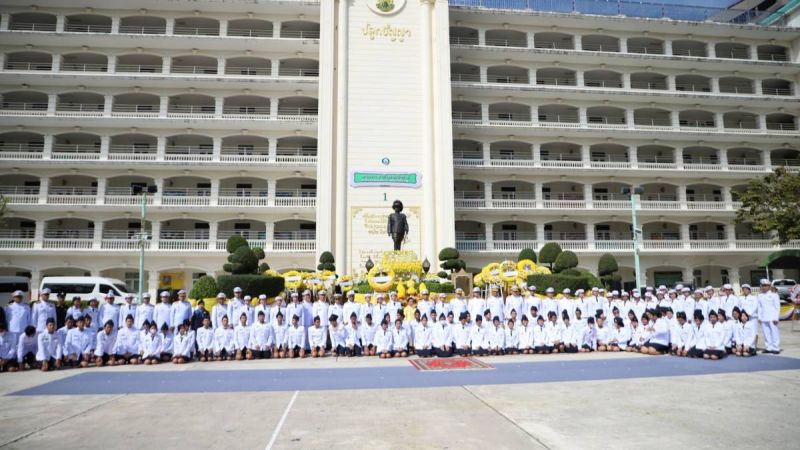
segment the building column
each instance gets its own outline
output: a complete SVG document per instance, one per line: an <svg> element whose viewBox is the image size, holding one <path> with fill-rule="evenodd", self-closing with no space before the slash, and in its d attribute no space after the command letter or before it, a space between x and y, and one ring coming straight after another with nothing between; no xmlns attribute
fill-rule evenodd
<svg viewBox="0 0 800 450"><path fill-rule="evenodd" d="M765 150L767 151L762 152L762 158L763 164L767 170L771 170L772 168L771 151L769 150Z"/></svg>
<svg viewBox="0 0 800 450"><path fill-rule="evenodd" d="M527 48L535 48L534 33L532 32L528 32L526 33L527 43Z"/></svg>
<svg viewBox="0 0 800 450"><path fill-rule="evenodd" d="M38 204L47 204L47 197L49 189L50 181L50 177L45 176L40 179L39 191L38 198Z"/></svg>
<svg viewBox="0 0 800 450"><path fill-rule="evenodd" d="M165 35L170 36L174 35L175 20L176 19L171 17L166 19L165 30Z"/></svg>
<svg viewBox="0 0 800 450"><path fill-rule="evenodd" d="M279 76L280 72L280 61L276 55L270 62L270 76Z"/></svg>
<svg viewBox="0 0 800 450"><path fill-rule="evenodd" d="M146 270L147 278L147 292L151 293L151 296L158 298L158 292L157 292L159 285L158 280L159 282L159 275L157 271L151 270Z"/></svg>
<svg viewBox="0 0 800 450"><path fill-rule="evenodd" d="M33 269L35 270L31 270L30 287L32 298L38 298L39 292L39 287L41 283L42 274L39 270Z"/></svg>
<svg viewBox="0 0 800 450"><path fill-rule="evenodd" d="M484 236L486 248L487 251L490 251L494 250L493 241L494 241L493 236L493 224L489 223L484 223Z"/></svg>
<svg viewBox="0 0 800 450"><path fill-rule="evenodd" d="M687 189L685 185L679 185L677 188L678 198L679 204L679 208L683 210L687 210L688 209L687 200L686 189Z"/></svg>
<svg viewBox="0 0 800 450"><path fill-rule="evenodd" d="M0 16L0 31L5 31L9 30L10 18L10 14L6 13L1 13Z"/></svg>
<svg viewBox="0 0 800 450"><path fill-rule="evenodd" d="M273 246L275 223L273 222L267 222L266 225L265 240L265 244L263 250L268 251L273 250Z"/></svg>
<svg viewBox="0 0 800 450"><path fill-rule="evenodd" d="M162 203L163 194L164 186L164 180L163 176L158 178L154 178L154 183L157 188L157 192L153 196L153 206L160 206Z"/></svg>
<svg viewBox="0 0 800 450"><path fill-rule="evenodd" d="M590 223L586 223L584 226L584 232L586 237L587 243L587 250L595 250L595 235L594 224Z"/></svg>
<svg viewBox="0 0 800 450"><path fill-rule="evenodd" d="M710 88L712 93L720 93L719 78L717 77L711 77L710 80Z"/></svg>
<svg viewBox="0 0 800 450"><path fill-rule="evenodd" d="M209 221L209 240L208 245L209 245L208 249L212 251L216 251L216 243L218 234L219 224L217 221Z"/></svg>
<svg viewBox="0 0 800 450"><path fill-rule="evenodd" d="M168 74L172 71L171 70L172 57L169 55L163 57L162 62L162 74Z"/></svg>
<svg viewBox="0 0 800 450"><path fill-rule="evenodd" d="M534 167L540 167L541 165L541 144L537 142L532 145L532 151L533 163Z"/></svg>
<svg viewBox="0 0 800 450"><path fill-rule="evenodd" d="M215 105L214 116L220 119L223 115L224 103L224 97L220 96L221 97L215 97Z"/></svg>
<svg viewBox="0 0 800 450"><path fill-rule="evenodd" d="M635 110L631 108L627 108L626 110L625 108L625 123L627 128L631 129L635 128Z"/></svg>
<svg viewBox="0 0 800 450"><path fill-rule="evenodd" d="M723 131L724 129L724 114L721 112L715 112L714 115L715 128L719 131Z"/></svg>
<svg viewBox="0 0 800 450"><path fill-rule="evenodd" d="M689 246L690 234L690 228L689 224L683 222L680 226L680 238L683 244L684 248L688 248Z"/></svg>
<svg viewBox="0 0 800 450"><path fill-rule="evenodd" d="M573 37L574 45L573 49L578 50L582 50L582 35L576 33Z"/></svg>
<svg viewBox="0 0 800 450"><path fill-rule="evenodd" d="M226 61L224 57L218 57L217 60L217 75L221 75L225 74L225 71Z"/></svg>
<svg viewBox="0 0 800 450"><path fill-rule="evenodd" d="M629 146L628 149L628 156L629 164L631 168L638 168L638 148L634 146Z"/></svg>
<svg viewBox="0 0 800 450"><path fill-rule="evenodd" d="M151 240L150 249L158 249L160 245L161 222L158 220L152 220L152 218L150 222L151 224ZM161 186L158 187L163 186L163 180L161 180ZM155 198L154 203L155 205Z"/></svg>
<svg viewBox="0 0 800 450"><path fill-rule="evenodd" d="M43 219L36 220L34 234L34 249L43 249L43 242L45 234L46 225L46 221ZM32 286L38 286L38 284Z"/></svg>
<svg viewBox="0 0 800 450"><path fill-rule="evenodd" d="M52 57L51 64L52 68L51 72L59 72L61 69L61 61L62 59L60 54L53 54Z"/></svg>
<svg viewBox="0 0 800 450"><path fill-rule="evenodd" d="M627 38L620 38L619 41L619 47L620 53L628 53L627 44Z"/></svg>
<svg viewBox="0 0 800 450"><path fill-rule="evenodd" d="M537 79L536 70L534 69L529 69L528 72L529 80L529 84L535 86L537 85Z"/></svg>
<svg viewBox="0 0 800 450"><path fill-rule="evenodd" d="M683 169L684 164L683 161L683 149L681 148L676 148L673 150L673 154L674 152L673 158L676 164L676 168L679 169Z"/></svg>
<svg viewBox="0 0 800 450"><path fill-rule="evenodd" d="M740 290L741 280L740 275L739 268L735 267L729 267L728 270L730 282L735 292L737 292Z"/></svg>
<svg viewBox="0 0 800 450"><path fill-rule="evenodd" d="M622 85L623 89L631 89L631 74L627 72L622 74Z"/></svg>
<svg viewBox="0 0 800 450"><path fill-rule="evenodd" d="M583 166L584 167L590 167L591 160L590 151L590 146L587 144L581 144L580 148L581 152L581 158Z"/></svg>
<svg viewBox="0 0 800 450"><path fill-rule="evenodd" d="M716 58L715 43L713 42L710 42L706 43L706 49L707 57L710 58Z"/></svg>
<svg viewBox="0 0 800 450"><path fill-rule="evenodd" d="M53 116L55 115L58 98L57 94L48 94L47 113L48 116Z"/></svg>
<svg viewBox="0 0 800 450"><path fill-rule="evenodd" d="M676 91L676 76L673 74L669 74L666 78L667 90L670 91Z"/></svg>
<svg viewBox="0 0 800 450"><path fill-rule="evenodd" d="M274 206L275 202L277 186L277 182L273 177L267 180L268 203L268 206Z"/></svg>
<svg viewBox="0 0 800 450"><path fill-rule="evenodd" d="M576 86L579 87L584 87L585 85L584 74L584 70L576 70L575 75L576 73Z"/></svg>
<svg viewBox="0 0 800 450"><path fill-rule="evenodd" d="M226 19L220 19L219 22L219 35L220 37L224 37L228 35L228 20Z"/></svg>
<svg viewBox="0 0 800 450"><path fill-rule="evenodd" d="M482 151L483 165L485 166L490 165L491 157L491 143L487 142L482 142Z"/></svg>
<svg viewBox="0 0 800 450"><path fill-rule="evenodd" d="M53 142L53 135L49 134L45 134L43 142L43 160L52 160Z"/></svg>
<svg viewBox="0 0 800 450"><path fill-rule="evenodd" d="M584 200L586 204L586 208L591 209L593 208L593 186L591 183L588 183L584 184L584 193L583 191L584 196Z"/></svg>
<svg viewBox="0 0 800 450"><path fill-rule="evenodd" d="M757 115L758 125L758 129L762 132L766 132L767 130L767 126L766 115L764 114L759 114Z"/></svg>
<svg viewBox="0 0 800 450"><path fill-rule="evenodd" d="M110 117L112 113L113 103L114 99L113 95L107 93L104 97L104 105L103 115L106 117Z"/></svg>
<svg viewBox="0 0 800 450"><path fill-rule="evenodd" d="M157 161L164 161L165 157L166 149L166 137L164 136L158 136L157 139L157 155L156 157Z"/></svg>
<svg viewBox="0 0 800 450"><path fill-rule="evenodd" d="M97 199L97 204L105 204L105 196L107 184L107 178L103 177L99 177L97 180L97 189L96 187L97 193L96 195Z"/></svg>
<svg viewBox="0 0 800 450"><path fill-rule="evenodd" d="M101 135L100 156L100 160L108 160L108 156L110 147L110 136L106 135Z"/></svg>
<svg viewBox="0 0 800 450"><path fill-rule="evenodd" d="M486 124L490 123L489 122L489 105L485 103L481 103L480 105L481 109L481 123Z"/></svg>
<svg viewBox="0 0 800 450"><path fill-rule="evenodd" d="M680 116L678 111L670 111L671 124L674 132L680 129Z"/></svg>
<svg viewBox="0 0 800 450"><path fill-rule="evenodd" d="M273 22L273 32L272 37L279 37L281 36L282 22L278 21L274 21L276 22Z"/></svg>
<svg viewBox="0 0 800 450"><path fill-rule="evenodd" d="M534 183L535 194L536 208L539 209L543 208L543 183L541 182ZM541 227L537 226L537 232L539 231L543 232L543 226ZM537 240L541 241L544 239L539 239L537 236Z"/></svg>
<svg viewBox="0 0 800 450"><path fill-rule="evenodd" d="M694 271L692 267L684 267L682 270L682 274L683 282L690 282L694 285ZM704 287L700 286L695 286L695 289L701 289Z"/></svg>
<svg viewBox="0 0 800 450"><path fill-rule="evenodd" d="M95 249L100 249L102 246L102 242L103 228L104 222L100 220L96 220L92 223L94 223L93 235L92 248Z"/></svg>
<svg viewBox="0 0 800 450"><path fill-rule="evenodd" d="M581 129L582 128L587 128L588 126L587 109L585 106L581 106L579 107L578 108L578 116Z"/></svg>
<svg viewBox="0 0 800 450"><path fill-rule="evenodd" d="M749 49L749 55L748 53L749 59L757 60L758 58L758 44L750 44Z"/></svg>
<svg viewBox="0 0 800 450"><path fill-rule="evenodd" d="M736 235L735 226L732 224L725 224L725 230L727 242L729 248L735 248L736 242Z"/></svg>
<svg viewBox="0 0 800 450"><path fill-rule="evenodd" d="M754 94L759 96L763 94L763 80L757 79L756 78L753 82Z"/></svg>
<svg viewBox="0 0 800 450"><path fill-rule="evenodd" d="M536 246L534 247L540 248L546 242L545 235L545 223L535 223L536 235ZM540 198L537 193L537 202L540 202ZM537 207L541 207L538 204Z"/></svg>
<svg viewBox="0 0 800 450"><path fill-rule="evenodd" d="M220 161L221 157L222 145L222 137L212 137L212 161Z"/></svg>
<svg viewBox="0 0 800 450"><path fill-rule="evenodd" d="M482 28L478 28L478 45L481 46L485 46L486 44L486 29Z"/></svg>
<svg viewBox="0 0 800 450"><path fill-rule="evenodd" d="M673 55L672 42L673 41L668 40L664 40L664 54L669 56Z"/></svg>
<svg viewBox="0 0 800 450"><path fill-rule="evenodd" d="M66 17L63 15L57 15L56 20L56 30L54 30L58 33L63 33L65 29L65 25Z"/></svg>
<svg viewBox="0 0 800 450"><path fill-rule="evenodd" d="M718 158L720 166L723 170L728 170L728 163L727 150L723 149L719 149L717 153L718 153Z"/></svg>
<svg viewBox="0 0 800 450"><path fill-rule="evenodd" d="M169 97L167 96L160 96L159 99L160 103L159 104L159 117L164 118L167 116L169 108Z"/></svg>
<svg viewBox="0 0 800 450"><path fill-rule="evenodd" d="M211 179L210 206L218 206L219 195L220 185L220 179Z"/></svg>
<svg viewBox="0 0 800 450"><path fill-rule="evenodd" d="M269 102L270 110L270 117L273 119L277 118L279 113L279 108L278 110L279 102L279 98L277 97L271 97Z"/></svg>
<svg viewBox="0 0 800 450"><path fill-rule="evenodd" d="M492 207L492 201L493 197L492 195L493 183L490 181L486 181L484 184L484 195L485 207L489 208Z"/></svg>
<svg viewBox="0 0 800 450"><path fill-rule="evenodd" d="M270 136L268 140L268 160L271 162L276 162L277 156L278 138Z"/></svg>
<svg viewBox="0 0 800 450"><path fill-rule="evenodd" d="M487 83L488 81L488 67L484 65L479 66L480 78L480 82L483 83Z"/></svg>
<svg viewBox="0 0 800 450"><path fill-rule="evenodd" d="M111 34L119 34L120 24L121 17L117 16L112 16L111 19Z"/></svg>

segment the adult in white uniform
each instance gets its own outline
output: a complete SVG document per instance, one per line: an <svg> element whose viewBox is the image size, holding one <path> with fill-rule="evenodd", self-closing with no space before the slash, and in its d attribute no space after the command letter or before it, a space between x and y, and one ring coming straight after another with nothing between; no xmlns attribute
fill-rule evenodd
<svg viewBox="0 0 800 450"><path fill-rule="evenodd" d="M767 278L760 280L760 291L757 296L758 300L758 318L761 323L765 341L765 348L762 353L776 354L780 354L780 336L778 327L780 312L780 300L778 294L771 291L771 283Z"/></svg>
<svg viewBox="0 0 800 450"><path fill-rule="evenodd" d="M7 328L9 332L13 333L17 336L24 334L26 327L32 324L31 319L31 310L29 305L23 303L23 291L17 290L12 295L12 302L5 307L5 313Z"/></svg>

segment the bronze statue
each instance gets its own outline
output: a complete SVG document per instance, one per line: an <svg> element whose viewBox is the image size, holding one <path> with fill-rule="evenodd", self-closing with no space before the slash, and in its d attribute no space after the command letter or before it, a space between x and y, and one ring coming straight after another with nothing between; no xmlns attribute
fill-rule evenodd
<svg viewBox="0 0 800 450"><path fill-rule="evenodd" d="M395 200L392 205L394 212L388 216L387 229L387 234L392 238L394 245L394 250L397 251L401 250L401 245L409 231L406 215L402 213L403 205L400 200Z"/></svg>

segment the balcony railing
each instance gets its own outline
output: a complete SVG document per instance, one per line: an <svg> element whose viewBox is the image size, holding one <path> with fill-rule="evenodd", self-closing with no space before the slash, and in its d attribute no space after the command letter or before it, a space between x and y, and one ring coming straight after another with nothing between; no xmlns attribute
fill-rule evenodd
<svg viewBox="0 0 800 450"><path fill-rule="evenodd" d="M44 115L47 113L48 105L47 103L31 102L2 102L0 105L0 109L3 115Z"/></svg>
<svg viewBox="0 0 800 450"><path fill-rule="evenodd" d="M56 31L56 23L35 23L13 22L9 23L9 30L16 31L33 31L48 32L52 32Z"/></svg>
<svg viewBox="0 0 800 450"><path fill-rule="evenodd" d="M248 29L230 28L226 31L228 36L243 37L273 37L273 29Z"/></svg>
<svg viewBox="0 0 800 450"><path fill-rule="evenodd" d="M133 73L160 73L164 70L162 65L136 64L116 64L116 72Z"/></svg>
<svg viewBox="0 0 800 450"><path fill-rule="evenodd" d="M176 35L206 36L219 36L219 27L199 27L179 26L175 26L173 33Z"/></svg>
<svg viewBox="0 0 800 450"><path fill-rule="evenodd" d="M176 74L197 74L214 75L218 74L218 66L205 66L183 65L172 65L169 72Z"/></svg>
<svg viewBox="0 0 800 450"><path fill-rule="evenodd" d="M201 145L197 146L189 145L171 145L166 147L166 152L164 156L164 161L211 161L213 157L213 147L209 145Z"/></svg>
<svg viewBox="0 0 800 450"><path fill-rule="evenodd" d="M276 192L275 206L294 207L312 207L316 205L316 190L292 189L284 189L278 188Z"/></svg>
<svg viewBox="0 0 800 450"><path fill-rule="evenodd" d="M122 34L154 34L152 35L165 34L166 32L166 26L150 26L128 25L119 25L119 33Z"/></svg>
<svg viewBox="0 0 800 450"><path fill-rule="evenodd" d="M83 72L107 72L108 68L107 63L89 63L67 62L62 62L60 70L62 71Z"/></svg>
<svg viewBox="0 0 800 450"><path fill-rule="evenodd" d="M66 23L64 29L65 32L88 33L111 33L111 25L101 24L84 24Z"/></svg>
<svg viewBox="0 0 800 450"><path fill-rule="evenodd" d="M5 64L5 70L16 71L48 71L52 70L52 63L48 61L49 62L38 62L16 61L7 61Z"/></svg>

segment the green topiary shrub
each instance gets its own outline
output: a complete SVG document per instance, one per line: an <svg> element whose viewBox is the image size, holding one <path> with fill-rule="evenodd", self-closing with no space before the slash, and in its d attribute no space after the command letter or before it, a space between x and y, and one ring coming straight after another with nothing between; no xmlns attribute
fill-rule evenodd
<svg viewBox="0 0 800 450"><path fill-rule="evenodd" d="M444 270L453 273L465 268L466 268L465 262L461 259L458 250L447 246L440 251L438 257L441 262L440 267Z"/></svg>
<svg viewBox="0 0 800 450"><path fill-rule="evenodd" d="M579 264L577 256L574 252L570 251L562 251L557 257L554 264L554 271L558 273L564 270L575 268Z"/></svg>
<svg viewBox="0 0 800 450"><path fill-rule="evenodd" d="M228 238L226 245L226 250L229 254L233 254L237 249L243 246L249 246L246 239L240 235L234 234Z"/></svg>
<svg viewBox="0 0 800 450"><path fill-rule="evenodd" d="M219 292L215 279L211 276L206 275L201 277L196 281L194 283L189 293L189 298L195 299L214 298Z"/></svg>
<svg viewBox="0 0 800 450"><path fill-rule="evenodd" d="M579 271L581 270L576 269L572 268L574 269L566 269L559 272L558 271L559 275L568 276L579 276L577 277L583 276L583 272Z"/></svg>
<svg viewBox="0 0 800 450"><path fill-rule="evenodd" d="M442 261L453 259L459 259L460 255L457 249L450 247L445 248L441 249L438 255L439 260Z"/></svg>
<svg viewBox="0 0 800 450"><path fill-rule="evenodd" d="M527 259L533 261L535 264L537 261L537 257L536 252L532 249L528 248L524 248L519 252L518 257L518 262Z"/></svg>
<svg viewBox="0 0 800 450"><path fill-rule="evenodd" d="M604 253L600 258L598 262L598 273L601 277L611 275L615 273L619 270L618 262L614 256L608 253Z"/></svg>
<svg viewBox="0 0 800 450"><path fill-rule="evenodd" d="M561 252L562 254L562 249L558 243L550 242L545 244L539 252L539 263L548 264L549 268L552 270L557 257Z"/></svg>
<svg viewBox="0 0 800 450"><path fill-rule="evenodd" d="M546 288L551 287L555 289L557 293L560 293L563 289L568 288L573 292L578 289L590 290L592 286L589 279L585 276L567 276L559 274L533 274L528 277L527 281L528 285L535 285L540 292L543 292Z"/></svg>
<svg viewBox="0 0 800 450"><path fill-rule="evenodd" d="M438 277L441 278L448 278L449 276L449 274L445 271L439 271L437 274Z"/></svg>
<svg viewBox="0 0 800 450"><path fill-rule="evenodd" d="M444 282L440 283L436 281L431 280L429 281L425 281L426 288L431 292L438 293L452 293L456 290L452 282Z"/></svg>
<svg viewBox="0 0 800 450"><path fill-rule="evenodd" d="M239 275L221 275L217 277L217 286L220 292L224 292L230 298L233 294L233 289L238 286L243 290L244 294L255 297L262 294L272 297L278 294L284 290L284 281L283 277L274 277L270 276L245 274Z"/></svg>
<svg viewBox="0 0 800 450"><path fill-rule="evenodd" d="M317 266L317 270L324 270L335 271L335 260L333 255L330 251L325 251L320 255L319 262Z"/></svg>

